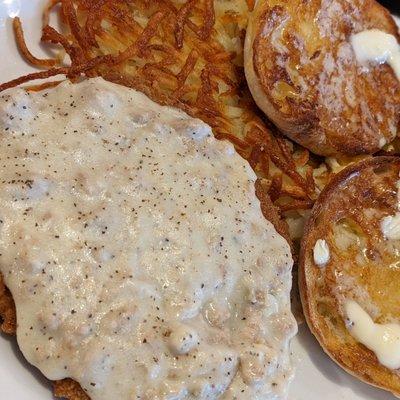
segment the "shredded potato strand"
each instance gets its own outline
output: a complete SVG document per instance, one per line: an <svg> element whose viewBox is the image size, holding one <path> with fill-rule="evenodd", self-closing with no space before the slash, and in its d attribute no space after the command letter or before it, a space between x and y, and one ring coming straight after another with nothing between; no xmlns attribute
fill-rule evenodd
<svg viewBox="0 0 400 400"><path fill-rule="evenodd" d="M70 72L68 68L56 68L45 71L33 73L17 78L13 80L0 85L0 92L10 88L15 87L22 84L33 80L40 79L44 79L58 75L66 75Z"/></svg>
<svg viewBox="0 0 400 400"><path fill-rule="evenodd" d="M16 39L17 44L19 49L26 61L37 67L41 67L45 68L54 67L57 63L57 61L53 59L40 59L34 56L29 50L27 46L25 41L24 34L21 22L19 17L15 17L13 20L13 26L14 32Z"/></svg>

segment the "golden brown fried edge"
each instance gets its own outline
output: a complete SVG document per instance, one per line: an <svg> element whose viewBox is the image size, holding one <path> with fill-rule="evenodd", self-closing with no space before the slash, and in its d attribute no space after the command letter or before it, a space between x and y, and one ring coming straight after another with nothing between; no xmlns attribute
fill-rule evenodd
<svg viewBox="0 0 400 400"><path fill-rule="evenodd" d="M335 176L323 191L315 204L306 227L301 247L299 262L299 288L305 317L311 331L318 341L323 349L335 362L350 374L369 384L392 392L400 396L400 375L388 369L380 364L374 353L355 341L348 332L338 309L339 305L333 293L335 282L327 272L323 280L319 275L321 268L316 266L313 261L313 248L316 240L320 238L327 238L333 223L349 215L346 209L342 210L340 206L354 207L355 212L351 216L359 219L364 231L369 232L369 247L382 236L379 224L374 224L359 214L366 202L369 207L380 207L387 215L393 214L397 209L397 200L395 184L398 179L400 168L400 157L375 157L350 166ZM394 189L382 196L381 191L384 186L388 184L388 179L381 185L370 187L369 172L388 168L394 174L395 179L390 182ZM351 198L343 200L346 196L346 189L340 191L349 180L351 189ZM353 178L358 183L363 183L358 187L351 187ZM332 268L329 263L325 268ZM362 175L366 170L366 176Z"/></svg>

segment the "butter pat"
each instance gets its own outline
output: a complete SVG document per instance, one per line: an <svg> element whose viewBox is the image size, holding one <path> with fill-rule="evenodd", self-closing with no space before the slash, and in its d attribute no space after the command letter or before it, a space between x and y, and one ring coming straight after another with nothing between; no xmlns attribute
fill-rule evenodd
<svg viewBox="0 0 400 400"><path fill-rule="evenodd" d="M319 266L323 266L329 262L330 258L330 252L329 247L326 241L322 239L320 239L316 241L313 252L313 256L315 264Z"/></svg>
<svg viewBox="0 0 400 400"><path fill-rule="evenodd" d="M384 217L381 221L381 229L383 236L387 239L396 240L400 240L400 211L397 211L394 215ZM398 189L397 196L398 200L398 204L397 208L400 210L400 181L396 183Z"/></svg>
<svg viewBox="0 0 400 400"><path fill-rule="evenodd" d="M369 349L373 351L382 365L392 370L400 368L400 325L392 323L390 324L376 324L368 314L360 306L356 301L348 300L345 304L345 312L349 322L347 326L350 333L356 340L364 345Z"/></svg>
<svg viewBox="0 0 400 400"><path fill-rule="evenodd" d="M400 213L397 213L393 216L388 216L383 218L381 222L381 229L383 234L385 238L393 240L400 240Z"/></svg>
<svg viewBox="0 0 400 400"><path fill-rule="evenodd" d="M385 138L383 136L381 139L380 137L379 143L379 147L382 148L387 144L387 142Z"/></svg>
<svg viewBox="0 0 400 400"><path fill-rule="evenodd" d="M367 64L369 61L377 64L382 64L386 63L390 65L400 81L400 47L395 37L395 36L376 29L370 29L351 36L351 43L355 53L357 61L361 64Z"/></svg>

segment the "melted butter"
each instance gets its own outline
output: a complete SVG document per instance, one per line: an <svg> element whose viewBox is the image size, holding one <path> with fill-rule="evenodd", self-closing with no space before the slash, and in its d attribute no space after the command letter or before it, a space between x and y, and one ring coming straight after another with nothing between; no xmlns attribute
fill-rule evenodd
<svg viewBox="0 0 400 400"><path fill-rule="evenodd" d="M372 319L356 302L350 300L345 302L345 312L349 322L347 325L350 333L357 341L361 343L374 352L381 364L390 369L396 369L400 368L400 325L395 323L387 324L376 324Z"/></svg>
<svg viewBox="0 0 400 400"><path fill-rule="evenodd" d="M330 250L327 242L323 239L318 239L315 244L313 251L313 253L314 263L319 266L324 266L329 262L330 258Z"/></svg>
<svg viewBox="0 0 400 400"><path fill-rule="evenodd" d="M386 63L390 65L400 81L400 47L395 36L376 29L372 29L352 35L351 42L358 62L362 64L373 62L377 64L382 64Z"/></svg>
<svg viewBox="0 0 400 400"><path fill-rule="evenodd" d="M386 239L395 240L400 240L400 181L398 181L396 185L398 189L397 194L398 203L397 205L398 211L394 215L390 215L385 217L381 220L381 230L383 235Z"/></svg>
<svg viewBox="0 0 400 400"><path fill-rule="evenodd" d="M291 373L288 342L295 332L295 323L290 311L289 297L292 261L288 244L262 215L254 187L255 176L249 165L236 153L230 144L215 140L209 126L174 109L159 106L138 92L94 78L75 85L66 82L46 92L28 93L20 89L11 90L0 96L0 205L0 269L16 303L18 325L17 336L19 345L27 360L52 380L69 377L79 382L92 400L121 399L283 399Z"/></svg>
<svg viewBox="0 0 400 400"><path fill-rule="evenodd" d="M396 16L397 15L392 15L392 16L394 19L398 27L400 28L400 17Z"/></svg>
<svg viewBox="0 0 400 400"><path fill-rule="evenodd" d="M381 226L384 236L388 239L396 240L400 240L400 214L398 211L395 215L391 216L384 217L381 222Z"/></svg>

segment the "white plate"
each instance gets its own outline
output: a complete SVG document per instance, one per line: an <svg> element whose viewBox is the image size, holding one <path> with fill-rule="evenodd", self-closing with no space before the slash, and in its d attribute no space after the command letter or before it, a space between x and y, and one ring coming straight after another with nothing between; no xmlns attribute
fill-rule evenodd
<svg viewBox="0 0 400 400"><path fill-rule="evenodd" d="M293 351L297 366L297 374L291 388L290 400L394 400L393 396L383 391L372 388L365 384L358 381L337 367L323 352L304 324L293 343ZM22 20L30 48L37 54L45 56L45 51L39 46L40 32L40 18L43 0L0 0L0 81L4 82L35 70L23 61L16 47L9 17L20 16ZM44 379L36 369L29 366L19 351L14 339L2 335L0 339L0 400L40 400L53 399L50 383Z"/></svg>

